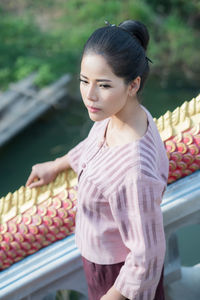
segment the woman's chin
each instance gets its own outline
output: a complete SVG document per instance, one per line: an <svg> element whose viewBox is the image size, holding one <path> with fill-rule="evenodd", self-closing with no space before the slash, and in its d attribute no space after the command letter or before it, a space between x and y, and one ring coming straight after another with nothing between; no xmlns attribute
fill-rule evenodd
<svg viewBox="0 0 200 300"><path fill-rule="evenodd" d="M92 121L101 121L105 119L106 117L102 115L96 114L89 112L89 116Z"/></svg>

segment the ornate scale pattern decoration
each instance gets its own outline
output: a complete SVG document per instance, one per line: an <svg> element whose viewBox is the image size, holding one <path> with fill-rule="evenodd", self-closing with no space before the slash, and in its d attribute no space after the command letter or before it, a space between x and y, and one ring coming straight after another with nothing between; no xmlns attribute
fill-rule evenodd
<svg viewBox="0 0 200 300"><path fill-rule="evenodd" d="M168 111L162 116L158 119L154 119L161 136L166 148L169 161L169 171L168 184L173 182L192 173L200 168L200 95L189 102L185 101L181 107L177 107L173 112Z"/></svg>
<svg viewBox="0 0 200 300"><path fill-rule="evenodd" d="M10 193L4 198L0 198L0 271L8 267L12 264L58 240L62 239L74 232L77 194L77 181L76 174L71 170L68 172L59 174L55 181L41 188L33 189L22 187L12 194Z"/></svg>
<svg viewBox="0 0 200 300"><path fill-rule="evenodd" d="M9 193L7 196L0 199L0 270L6 269L12 264L58 240L62 239L74 232L77 194L77 175L71 170L59 174L54 182L39 188L32 189L23 187L13 193ZM184 102L182 106L175 109L172 113L168 111L158 119L154 119L166 148L167 153L169 160L169 172L168 185L180 178L188 175L200 168L200 94L197 98L193 99L189 102Z"/></svg>

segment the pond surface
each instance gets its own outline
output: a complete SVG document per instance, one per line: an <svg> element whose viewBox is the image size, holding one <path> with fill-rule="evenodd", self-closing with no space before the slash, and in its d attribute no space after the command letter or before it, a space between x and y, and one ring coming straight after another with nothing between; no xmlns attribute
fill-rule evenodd
<svg viewBox="0 0 200 300"><path fill-rule="evenodd" d="M13 192L25 183L33 165L37 163L54 159L65 154L70 149L86 136L92 123L88 118L88 114L81 101L77 100L72 100L68 105L64 105L60 108L52 107L48 113L26 129L20 134L2 148L0 150L0 197L5 195L9 192ZM178 88L177 86L162 88L155 82L149 81L142 96L142 103L151 113L153 117L158 117L163 114L168 110L172 111L184 102L196 97L200 90L194 89ZM195 239L200 233L200 226L191 226L180 230L178 235L180 246L181 257L183 265L192 265L200 261L200 239Z"/></svg>

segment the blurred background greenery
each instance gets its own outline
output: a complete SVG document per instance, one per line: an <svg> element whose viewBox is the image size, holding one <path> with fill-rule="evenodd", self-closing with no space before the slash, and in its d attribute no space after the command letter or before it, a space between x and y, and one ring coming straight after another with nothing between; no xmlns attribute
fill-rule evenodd
<svg viewBox="0 0 200 300"><path fill-rule="evenodd" d="M26 76L34 70L38 70L37 84L41 86L53 81L67 71L76 73L79 66L79 58L84 43L90 34L98 27L104 26L104 20L117 24L126 19L137 19L143 21L149 29L151 38L148 54L153 61L152 70L152 75L159 78L160 85L166 85L171 81L176 80L179 85L198 86L200 81L200 66L199 62L200 44L200 0L154 0L150 1L144 0L55 0L14 0L1 0L0 7L0 89L6 89L9 83L20 79Z"/></svg>
<svg viewBox="0 0 200 300"><path fill-rule="evenodd" d="M151 66L151 75L142 94L143 103L150 111L154 117L158 117L169 109L171 111L179 105L195 96L199 93L200 75L200 0L194 0L91 0L0 0L0 92L6 90L11 82L15 82L25 77L34 71L37 72L36 84L41 87L53 82L65 73L70 73L74 76L69 88L73 101L66 101L66 107L52 107L48 113L21 133L0 149L0 197L12 192L25 183L33 164L53 159L64 154L86 136L91 125L87 111L79 100L77 75L79 71L80 57L83 45L89 36L96 28L104 26L104 20L117 24L126 19L136 19L144 22L149 29L151 38L148 53L153 62ZM195 238L199 233L199 226L192 226L178 230L178 234L182 264L187 265L192 265L199 262L200 242ZM69 294L61 291L57 294L57 299L78 299L78 295L74 293Z"/></svg>

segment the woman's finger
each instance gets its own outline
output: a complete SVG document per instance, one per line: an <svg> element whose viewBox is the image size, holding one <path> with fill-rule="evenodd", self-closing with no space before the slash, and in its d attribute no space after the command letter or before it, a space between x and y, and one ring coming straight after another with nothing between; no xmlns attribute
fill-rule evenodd
<svg viewBox="0 0 200 300"><path fill-rule="evenodd" d="M29 186L34 180L38 180L38 176L36 175L34 171L32 171L26 183L26 186Z"/></svg>
<svg viewBox="0 0 200 300"><path fill-rule="evenodd" d="M44 181L45 180L41 179L40 180L33 182L27 187L31 188L34 188L44 185Z"/></svg>

